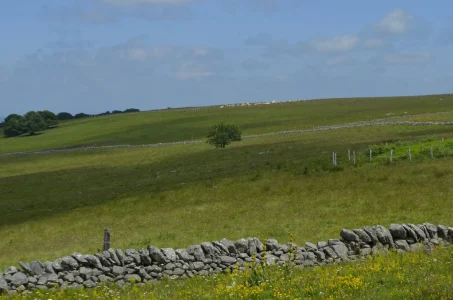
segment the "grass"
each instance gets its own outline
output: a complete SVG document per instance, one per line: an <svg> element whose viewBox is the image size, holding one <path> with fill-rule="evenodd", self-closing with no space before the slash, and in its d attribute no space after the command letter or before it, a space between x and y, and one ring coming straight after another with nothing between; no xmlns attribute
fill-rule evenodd
<svg viewBox="0 0 453 300"><path fill-rule="evenodd" d="M340 228L397 222L426 222L453 224L451 187L453 159L445 158L411 163L402 161L392 166L364 163L355 169L347 160L346 153L349 148L358 150L385 140L438 138L450 134L451 128L447 126L385 126L271 136L245 140L220 151L204 144L146 148L82 151L56 154L0 157L2 168L0 172L0 208L2 215L0 222L0 251L2 255L0 267L34 259L51 260L75 251L89 253L95 252L102 246L102 233L105 226L111 228L113 247L143 247L150 243L160 247L184 247L204 241L218 240L224 237L235 239L249 236L286 238L288 232L294 233L296 242L315 241L338 236ZM331 151L337 151L340 166L334 170L331 165Z"/></svg>
<svg viewBox="0 0 453 300"><path fill-rule="evenodd" d="M234 271L230 274L222 274L211 277L197 277L185 280L165 281L139 288L131 286L120 289L113 286L106 286L89 290L44 291L21 297L21 299L80 299L84 298L93 299L308 299L450 299L453 292L453 288L451 284L453 280L453 253L452 248L435 250L431 253L419 252L400 255L393 253L383 256L376 256L363 263L354 263L313 268L295 269L288 269L284 267L260 267L250 268L243 272ZM261 275L256 278L255 274Z"/></svg>
<svg viewBox="0 0 453 300"><path fill-rule="evenodd" d="M112 231L112 247L123 249L144 247L150 244L160 247L185 247L207 241L255 236L262 239L273 238L285 243L290 232L298 244L338 237L341 228L353 228L377 224L430 222L436 224L453 225L453 158L453 131L451 126L426 126L393 125L385 126L348 128L326 131L284 134L245 139L224 149L216 149L206 144L176 145L151 148L113 149L52 153L48 154L0 156L0 270L19 261L50 260L75 252L94 253L100 250L105 226ZM223 119L241 125L248 134L374 119L384 117L390 112L400 115L449 110L453 109L453 98L434 96L417 98L349 99L302 102L246 107L164 111L95 118L65 123L36 137L2 139L5 151L31 150L82 145L157 142L203 137L208 126ZM347 157L348 148L358 153L358 165L354 167ZM179 291L195 288L201 281L181 284ZM333 151L338 152L338 167L332 167L331 156ZM367 151L371 145L375 154L373 162L369 162ZM394 163L388 164L389 150L394 148ZM407 160L407 149L411 145L413 162ZM432 144L435 148L435 159L431 159L429 151ZM424 294L405 293L406 298ZM448 255L442 255L439 259L447 263ZM367 295L353 292L352 296L363 297ZM395 281L396 275L389 272L390 279ZM421 280L419 276L410 280Z"/></svg>
<svg viewBox="0 0 453 300"><path fill-rule="evenodd" d="M358 121L364 121L392 116L401 116L405 115L453 110L453 95L435 95L430 96L347 99L335 99L303 101L265 105L236 107L206 107L198 109L184 109L126 114L107 116L64 122L56 129L48 130L39 135L4 139L0 131L0 153L86 146L91 145L138 144L145 144L169 142L204 138L207 134L208 128L220 122L226 122L239 125L245 134L253 134L295 129L307 129L315 126L339 124Z"/></svg>

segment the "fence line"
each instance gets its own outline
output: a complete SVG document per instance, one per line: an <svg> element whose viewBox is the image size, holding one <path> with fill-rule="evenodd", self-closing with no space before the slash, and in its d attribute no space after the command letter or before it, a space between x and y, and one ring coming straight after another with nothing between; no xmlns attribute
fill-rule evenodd
<svg viewBox="0 0 453 300"><path fill-rule="evenodd" d="M332 152L332 158L333 166L337 166L337 154L336 152ZM408 154L409 161L412 161L412 155L411 146L408 146L408 150L407 154ZM373 151L371 147L369 149L369 162L373 162ZM432 144L430 147L430 155L431 159L434 159L434 149ZM392 148L390 149L389 160L391 162L393 162L393 153L394 149ZM353 155L352 161L353 159L353 165L357 164L356 163L356 155L354 150L353 153L352 151ZM351 161L351 151L352 150L348 149L348 161ZM444 141L444 138L442 136L441 141ZM386 146L388 146L388 143L386 143Z"/></svg>
<svg viewBox="0 0 453 300"><path fill-rule="evenodd" d="M246 135L241 137L244 139L287 134L296 133L304 133L322 131L344 129L359 127L386 126L395 125L406 125L421 126L425 125L430 126L449 126L453 125L453 122L417 122L413 121L391 122L380 122L372 121L366 122L362 121L360 122L356 122L338 125L332 125L320 126L309 129L299 129L266 133L253 135ZM110 149L129 148L140 148L147 147L151 148L178 145L196 144L205 143L205 140L193 140L191 141L185 141L149 144L133 145L128 144L118 145L94 146L90 146L74 148L60 149L54 149L38 151L20 152L13 152L1 153L0 156L15 155L38 154L47 154L63 152Z"/></svg>

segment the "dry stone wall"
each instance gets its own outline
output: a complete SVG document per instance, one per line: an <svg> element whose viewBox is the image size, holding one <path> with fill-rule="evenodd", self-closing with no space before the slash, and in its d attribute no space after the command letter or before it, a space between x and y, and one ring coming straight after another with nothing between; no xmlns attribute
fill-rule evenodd
<svg viewBox="0 0 453 300"><path fill-rule="evenodd" d="M12 266L0 274L0 293L12 294L40 289L71 288L93 288L105 282L121 286L133 283L140 285L157 281L165 277L173 279L182 279L197 276L206 276L224 272L228 269L238 268L242 269L253 260L258 264L265 264L269 265L291 263L296 267L318 266L358 260L392 249L400 253L421 249L430 250L436 246L445 246L453 243L453 227L425 223L420 225L408 224L391 224L389 228L380 225L351 230L343 229L340 234L340 238L316 243L306 242L304 246L297 246L291 243L281 244L276 239L269 239L264 243L257 238L245 238L233 241L227 239L211 242L206 242L183 249L159 248L152 246L140 250L128 249L123 252L121 249L113 249L92 255L86 255L77 253L47 262L34 261L27 263L19 262L19 267Z"/></svg>

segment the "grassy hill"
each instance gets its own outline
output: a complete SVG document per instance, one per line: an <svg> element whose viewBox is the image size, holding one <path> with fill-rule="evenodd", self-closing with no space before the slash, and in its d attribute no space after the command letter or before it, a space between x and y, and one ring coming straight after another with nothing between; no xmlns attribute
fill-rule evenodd
<svg viewBox="0 0 453 300"><path fill-rule="evenodd" d="M40 135L5 139L0 136L0 153L98 145L139 144L148 144L190 140L204 138L209 128L215 124L222 122L238 124L246 135L293 129L306 129L316 126L338 124L396 116L453 110L453 95L437 95L430 96L351 99L335 99L303 101L251 106L219 107L210 107L179 109L116 115L91 118L64 122L57 128L46 131Z"/></svg>
<svg viewBox="0 0 453 300"><path fill-rule="evenodd" d="M28 155L0 156L0 269L16 263L35 259L50 260L75 252L94 253L102 246L103 228L111 228L113 248L138 248L150 244L160 247L184 247L204 241L255 236L265 239L272 237L284 242L292 232L295 242L316 241L338 236L339 229L378 224L431 222L453 225L453 158L453 126L426 126L392 125L386 126L347 128L328 131L297 133L249 138L222 149L216 149L206 144L177 145L153 148L111 149ZM453 97L427 96L411 98L368 99L347 99L289 103L259 106L152 112L95 118L68 122L39 136L4 139L4 152L97 144L147 143L183 140L204 137L207 127L222 120L241 125L247 134L376 119L390 116L453 110ZM395 145L396 160L391 164L387 163L385 143ZM370 163L366 155L367 147L380 144L376 159ZM432 160L424 154L431 144L443 150ZM354 167L347 157L347 149L358 151L358 165ZM413 146L414 158L410 163L403 155L409 143ZM338 167L333 167L331 161L332 150L338 153ZM422 120L438 120L440 115L425 115ZM442 114L442 120L448 120L449 114Z"/></svg>

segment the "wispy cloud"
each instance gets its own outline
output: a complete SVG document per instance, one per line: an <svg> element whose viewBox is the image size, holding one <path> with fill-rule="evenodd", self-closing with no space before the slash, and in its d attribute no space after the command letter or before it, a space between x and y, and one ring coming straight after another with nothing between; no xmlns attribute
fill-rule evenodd
<svg viewBox="0 0 453 300"><path fill-rule="evenodd" d="M411 15L401 9L394 9L382 18L376 25L376 29L381 32L392 34L404 34L408 32L415 22L415 18Z"/></svg>
<svg viewBox="0 0 453 300"><path fill-rule="evenodd" d="M428 52L401 52L397 53L392 53L376 57L371 60L372 63L382 64L389 65L423 65L431 62L433 58L432 53Z"/></svg>
<svg viewBox="0 0 453 300"><path fill-rule="evenodd" d="M112 5L121 6L142 5L176 5L187 4L191 1L189 0L100 0L108 4Z"/></svg>
<svg viewBox="0 0 453 300"><path fill-rule="evenodd" d="M313 40L310 44L311 48L316 51L322 53L343 52L352 50L358 45L359 39L356 35L345 35L341 36L337 36L329 39L323 39Z"/></svg>

